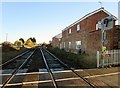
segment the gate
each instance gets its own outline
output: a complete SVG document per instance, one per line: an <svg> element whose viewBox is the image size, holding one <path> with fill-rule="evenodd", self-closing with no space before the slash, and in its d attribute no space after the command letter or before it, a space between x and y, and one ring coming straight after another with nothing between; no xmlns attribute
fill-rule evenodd
<svg viewBox="0 0 120 88"><path fill-rule="evenodd" d="M97 51L97 67L101 67L115 65L120 65L120 50L108 50L104 53L100 52L102 51Z"/></svg>

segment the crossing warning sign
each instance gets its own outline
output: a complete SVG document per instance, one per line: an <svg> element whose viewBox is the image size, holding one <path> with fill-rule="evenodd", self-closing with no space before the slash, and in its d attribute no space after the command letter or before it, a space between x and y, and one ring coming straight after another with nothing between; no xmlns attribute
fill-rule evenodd
<svg viewBox="0 0 120 88"><path fill-rule="evenodd" d="M110 54L106 54L106 57L109 58L110 56Z"/></svg>
<svg viewBox="0 0 120 88"><path fill-rule="evenodd" d="M104 45L102 48L102 53L105 53L106 51L106 47Z"/></svg>

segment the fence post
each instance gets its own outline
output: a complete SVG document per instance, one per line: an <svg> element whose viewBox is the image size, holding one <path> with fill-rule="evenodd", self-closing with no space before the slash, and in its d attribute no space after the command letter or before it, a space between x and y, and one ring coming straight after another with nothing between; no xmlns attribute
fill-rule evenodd
<svg viewBox="0 0 120 88"><path fill-rule="evenodd" d="M99 67L99 63L100 55L99 56L100 52L98 50L97 52L97 69Z"/></svg>

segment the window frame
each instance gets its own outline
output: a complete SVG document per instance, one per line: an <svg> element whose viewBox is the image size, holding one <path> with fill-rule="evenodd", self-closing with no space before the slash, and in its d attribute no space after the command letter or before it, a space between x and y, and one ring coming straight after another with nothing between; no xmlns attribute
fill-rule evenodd
<svg viewBox="0 0 120 88"><path fill-rule="evenodd" d="M81 30L80 29L80 24L77 24L77 31Z"/></svg>
<svg viewBox="0 0 120 88"><path fill-rule="evenodd" d="M65 42L63 42L63 48L65 48Z"/></svg>
<svg viewBox="0 0 120 88"><path fill-rule="evenodd" d="M69 48L70 50L71 48L72 42L68 42Z"/></svg>
<svg viewBox="0 0 120 88"><path fill-rule="evenodd" d="M79 39L77 42L76 40L76 49L80 49L80 47L82 43ZM78 46L79 46L79 47L78 48Z"/></svg>
<svg viewBox="0 0 120 88"><path fill-rule="evenodd" d="M96 30L99 30L98 26L98 22L96 25Z"/></svg>
<svg viewBox="0 0 120 88"><path fill-rule="evenodd" d="M68 29L68 34L71 34L72 33L72 29L70 29L72 28Z"/></svg>

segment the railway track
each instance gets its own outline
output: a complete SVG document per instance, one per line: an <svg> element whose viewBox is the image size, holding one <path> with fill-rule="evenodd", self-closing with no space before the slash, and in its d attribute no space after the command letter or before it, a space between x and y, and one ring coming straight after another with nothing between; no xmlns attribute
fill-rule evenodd
<svg viewBox="0 0 120 88"><path fill-rule="evenodd" d="M47 50L44 48L40 47L36 47L35 49L29 51L25 51L28 52L25 54L24 52L22 55L18 55L19 58L13 60L8 63L7 63L2 66L9 66L9 63L13 64L11 65L15 64L11 62L15 62L17 64L16 62L20 63L14 69L12 66L12 68L14 71L10 74L4 74L4 77L5 79L1 85L0 83L0 87L3 88L27 88L50 88L68 88L72 87L71 88L77 87L77 88L81 87L94 88L99 87L97 86L100 82L101 84L99 85L106 85L110 87L110 86L100 81L99 81L97 85L96 84L97 82L91 78L92 76L88 75L90 74L85 71L82 71L82 74L80 70L78 71L77 71L70 67L66 64L65 65L62 61ZM24 72L18 72L25 69L28 69ZM27 65L29 64L30 66ZM20 61L21 60L23 61Z"/></svg>
<svg viewBox="0 0 120 88"><path fill-rule="evenodd" d="M11 59L7 61L2 64L0 64L0 67L2 67L8 64L9 64L16 59L17 59L29 52L29 50L26 51L18 55Z"/></svg>
<svg viewBox="0 0 120 88"><path fill-rule="evenodd" d="M50 77L51 77L54 88L58 88L59 86L57 82L53 72L56 71L62 70L60 71L67 69L67 70L71 70L72 73L81 79L90 86L90 87L95 88L95 85L94 85L88 81L88 80L84 78L73 70L71 67L69 67L65 64L59 59L51 53L45 49L44 48L40 48L42 55L46 68L49 73ZM54 64L55 63L57 64Z"/></svg>
<svg viewBox="0 0 120 88"><path fill-rule="evenodd" d="M21 57L25 56L24 59L23 58L21 62L17 62L19 63L19 65L16 65L19 67L15 67L13 70L12 74L6 78L6 80L2 83L2 87L0 88L5 88L7 84L11 82L19 71L24 68L25 68L25 67L30 61L30 60L34 53L36 49L35 49L31 51L29 50L21 54L6 62L1 65L0 66L9 66L10 64L14 64L11 62L16 62L17 59L18 61L18 58L20 58L21 61L21 59L20 56ZM16 64L17 64L17 63L16 63Z"/></svg>

